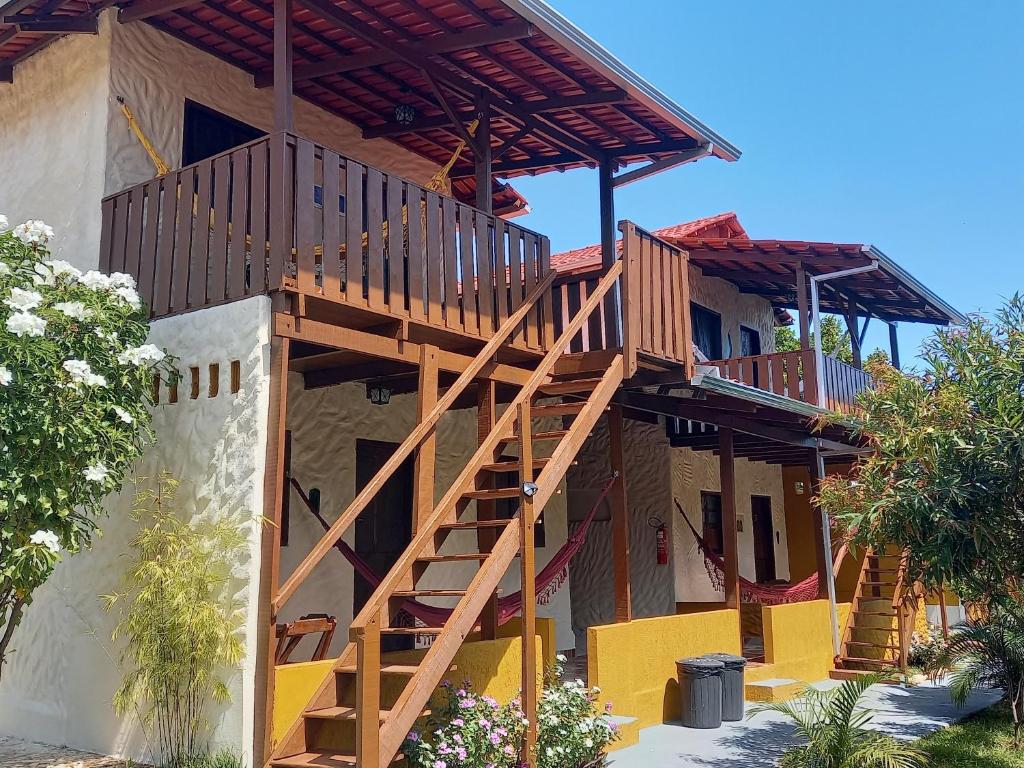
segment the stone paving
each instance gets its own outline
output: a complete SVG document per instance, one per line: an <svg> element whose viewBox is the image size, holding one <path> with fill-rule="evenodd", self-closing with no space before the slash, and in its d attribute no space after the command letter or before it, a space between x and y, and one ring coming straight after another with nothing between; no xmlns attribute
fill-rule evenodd
<svg viewBox="0 0 1024 768"><path fill-rule="evenodd" d="M96 755L67 748L22 741L7 737L0 736L0 767L5 768L125 768L127 764L124 760ZM142 768L137 763L134 768Z"/></svg>

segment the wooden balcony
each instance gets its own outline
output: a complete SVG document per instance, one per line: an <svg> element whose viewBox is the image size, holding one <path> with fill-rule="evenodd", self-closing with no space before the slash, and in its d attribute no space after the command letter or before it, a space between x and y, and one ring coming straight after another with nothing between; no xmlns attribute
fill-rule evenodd
<svg viewBox="0 0 1024 768"><path fill-rule="evenodd" d="M431 333L461 343L487 340L550 270L548 238L377 169L347 158L329 148L289 133L277 133L105 198L102 204L103 228L100 269L132 273L154 319L274 291L287 291L322 301L340 320L353 327L370 327L391 320L409 324L412 333ZM513 347L541 351L551 339L550 297L543 298L530 313L522 329L510 342Z"/></svg>

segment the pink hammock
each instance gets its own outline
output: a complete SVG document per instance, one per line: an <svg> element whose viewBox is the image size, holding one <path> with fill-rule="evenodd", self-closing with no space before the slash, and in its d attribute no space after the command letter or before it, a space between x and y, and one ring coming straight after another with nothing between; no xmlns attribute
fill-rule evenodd
<svg viewBox="0 0 1024 768"><path fill-rule="evenodd" d="M589 529L601 504L611 490L617 475L613 475L605 484L592 508L564 544L536 576L537 602L542 605L547 604L568 577L567 566L583 545ZM433 627L442 626L451 614L451 609L426 604L410 598L403 601L403 609L426 626ZM383 579L346 543L339 538L334 547L350 562L357 573L373 588L377 588ZM520 612L522 605L522 591L497 598L499 624L503 624ZM325 531L330 530L330 524L312 504L297 480L291 477L291 482L306 508L318 519Z"/></svg>
<svg viewBox="0 0 1024 768"><path fill-rule="evenodd" d="M771 586L755 583L740 577L740 586L741 598L745 603L778 604L802 602L816 599L818 595L818 572L816 571L809 576L796 584L781 586ZM708 574L715 588L720 590L724 589L725 564L723 559L714 553L689 520L678 501L674 499L674 504L692 533L703 556ZM840 563L846 552L846 547L842 546L837 554L836 563Z"/></svg>

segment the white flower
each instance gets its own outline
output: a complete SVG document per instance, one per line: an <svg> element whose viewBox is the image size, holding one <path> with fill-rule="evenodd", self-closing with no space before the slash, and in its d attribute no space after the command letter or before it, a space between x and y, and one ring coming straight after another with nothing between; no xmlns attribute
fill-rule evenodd
<svg viewBox="0 0 1024 768"><path fill-rule="evenodd" d="M39 546L43 546L55 554L60 552L60 541L56 534L50 531L38 530L30 536L30 542L35 545Z"/></svg>
<svg viewBox="0 0 1024 768"><path fill-rule="evenodd" d="M5 277L10 275L11 271L10 267L4 262L0 261L0 277Z"/></svg>
<svg viewBox="0 0 1024 768"><path fill-rule="evenodd" d="M9 225L8 218L4 215L0 213L0 232L7 230Z"/></svg>
<svg viewBox="0 0 1024 768"><path fill-rule="evenodd" d="M28 312L17 312L8 317L5 326L8 331L20 337L25 335L32 336L43 336L46 326L46 321Z"/></svg>
<svg viewBox="0 0 1024 768"><path fill-rule="evenodd" d="M95 270L89 270L81 276L80 281L84 286L94 290L108 290L111 286L111 282L108 276Z"/></svg>
<svg viewBox="0 0 1024 768"><path fill-rule="evenodd" d="M107 280L109 285L114 288L124 288L135 289L136 285L135 279L130 275L125 273L115 272L108 276Z"/></svg>
<svg viewBox="0 0 1024 768"><path fill-rule="evenodd" d="M82 272L67 261L54 259L44 262L49 268L54 276L60 277L63 276L69 276L73 280L77 280L82 277Z"/></svg>
<svg viewBox="0 0 1024 768"><path fill-rule="evenodd" d="M104 482L109 474L109 471L102 463L98 462L83 470L83 474L86 480L93 482Z"/></svg>
<svg viewBox="0 0 1024 768"><path fill-rule="evenodd" d="M11 382L13 378L12 372L5 366L0 365L0 386L8 386Z"/></svg>
<svg viewBox="0 0 1024 768"><path fill-rule="evenodd" d="M555 659L559 662L565 663L567 661L567 657L563 654L557 654Z"/></svg>
<svg viewBox="0 0 1024 768"><path fill-rule="evenodd" d="M69 374L72 380L76 385L95 386L104 387L107 383L106 379L101 375L93 373L88 363L84 360L70 359L64 362L62 366Z"/></svg>
<svg viewBox="0 0 1024 768"><path fill-rule="evenodd" d="M33 265L33 270L35 274L32 277L33 283L36 285L54 286L56 280L51 268L47 265L41 262Z"/></svg>
<svg viewBox="0 0 1024 768"><path fill-rule="evenodd" d="M117 406L113 406L114 411L121 421L127 424L132 424L134 420L133 416L121 407Z"/></svg>
<svg viewBox="0 0 1024 768"><path fill-rule="evenodd" d="M47 243L54 235L53 229L40 220L30 220L13 228L12 232L17 237L26 245L41 244Z"/></svg>
<svg viewBox="0 0 1024 768"><path fill-rule="evenodd" d="M85 320L91 313L82 302L74 301L69 302L59 302L54 304L53 308L65 315L73 319L80 320Z"/></svg>
<svg viewBox="0 0 1024 768"><path fill-rule="evenodd" d="M114 294L134 309L139 309L142 303L141 298L134 288L122 285L114 287Z"/></svg>
<svg viewBox="0 0 1024 768"><path fill-rule="evenodd" d="M118 355L118 362L123 365L143 365L157 363L164 359L165 355L163 351L151 344L145 344L141 346L127 349Z"/></svg>
<svg viewBox="0 0 1024 768"><path fill-rule="evenodd" d="M4 304L16 311L29 311L39 306L42 301L42 295L35 291L14 287L9 298L4 300Z"/></svg>

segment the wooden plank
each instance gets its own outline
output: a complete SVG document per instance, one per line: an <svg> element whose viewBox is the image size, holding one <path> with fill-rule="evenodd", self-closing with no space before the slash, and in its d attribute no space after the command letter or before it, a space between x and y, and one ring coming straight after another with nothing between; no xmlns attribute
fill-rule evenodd
<svg viewBox="0 0 1024 768"><path fill-rule="evenodd" d="M494 332L497 326L495 325L494 250L492 244L491 217L477 210L475 216L477 293L479 306L479 332L482 337L489 338Z"/></svg>
<svg viewBox="0 0 1024 768"><path fill-rule="evenodd" d="M785 384L784 359L780 353L775 353L770 355L770 391L781 396L785 394Z"/></svg>
<svg viewBox="0 0 1024 768"><path fill-rule="evenodd" d="M537 718L536 653L535 649L536 617L535 521L538 512L534 505L534 494L521 493L519 522L520 530L520 568L522 599L521 617L522 699L523 714L528 721L524 738L523 752L529 765L534 765L537 740ZM533 446L531 432L531 400L527 398L518 403L517 419L520 431L520 475L523 489L533 482Z"/></svg>
<svg viewBox="0 0 1024 768"><path fill-rule="evenodd" d="M810 403L817 404L818 396L818 392L816 366L816 353L812 350L805 350L800 353L803 359L804 381L804 401Z"/></svg>
<svg viewBox="0 0 1024 768"><path fill-rule="evenodd" d="M788 377L787 396L795 400L801 400L801 378L799 365L800 357L800 352L789 352L785 354ZM802 374L806 376L806 370Z"/></svg>
<svg viewBox="0 0 1024 768"><path fill-rule="evenodd" d="M630 576L629 572L630 540L627 492L625 476L625 461L623 445L623 415L621 406L612 406L608 413L610 465L615 476L615 481L609 495L612 523L612 558L615 601L615 622L620 623L632 621Z"/></svg>
<svg viewBox="0 0 1024 768"><path fill-rule="evenodd" d="M603 348L602 332L603 332L602 319L599 312L595 312L588 318L586 333L584 336L582 349L585 351L598 350ZM597 288L598 282L597 278L592 278L587 280L582 284L585 289L585 294L588 296L594 292Z"/></svg>
<svg viewBox="0 0 1024 768"><path fill-rule="evenodd" d="M538 253L537 246L537 236L531 232L524 231L524 247L523 262L525 270L525 289L527 293L531 293L537 282ZM539 345L538 341L539 321L537 309L533 307L526 318L526 326L525 341L528 348L535 348Z"/></svg>
<svg viewBox="0 0 1024 768"><path fill-rule="evenodd" d="M174 248L173 269L171 295L171 308L175 311L181 311L187 307L191 246L194 229L193 195L195 186L194 168L187 168L180 173L180 183L177 190L177 236Z"/></svg>
<svg viewBox="0 0 1024 768"><path fill-rule="evenodd" d="M523 282L524 277L522 259L522 230L518 227L508 224L509 240L508 252L511 300L510 307L510 312L515 312L523 302L524 295ZM521 338L521 333L517 332L512 338L512 343L517 343Z"/></svg>
<svg viewBox="0 0 1024 768"><path fill-rule="evenodd" d="M740 591L738 553L736 487L733 430L729 427L720 426L718 431L719 437L719 448L723 541L723 557L725 565L724 577L725 585L725 601L727 608L738 610L740 605Z"/></svg>
<svg viewBox="0 0 1024 768"><path fill-rule="evenodd" d="M160 200L160 216L153 298L151 309L152 315L162 315L167 313L170 305L171 283L174 255L175 253L175 233L178 175L173 173L158 179L162 193Z"/></svg>
<svg viewBox="0 0 1024 768"><path fill-rule="evenodd" d="M145 184L146 210L140 254L140 261L137 282L139 293L148 309L152 308L154 292L154 277L156 270L156 265L161 196L160 192L161 184L160 179L155 179Z"/></svg>
<svg viewBox="0 0 1024 768"><path fill-rule="evenodd" d="M249 148L243 148L231 153L231 171L232 175L230 236L226 291L227 298L238 298L245 295L245 264L249 229L247 221L249 205L248 197L249 189ZM254 249L257 244L253 241Z"/></svg>
<svg viewBox="0 0 1024 768"><path fill-rule="evenodd" d="M370 165L366 167L366 195L368 302L371 308L382 309L386 306L384 290L385 274L383 239L383 173Z"/></svg>
<svg viewBox="0 0 1024 768"><path fill-rule="evenodd" d="M138 185L131 189L128 197L129 204L124 266L122 270L137 279L139 273L141 246L145 201L145 189L143 185Z"/></svg>
<svg viewBox="0 0 1024 768"><path fill-rule="evenodd" d="M500 218L494 217L494 242L495 246L494 269L496 288L496 317L495 321L496 327L500 327L509 314L509 275L508 270L506 241L508 229L507 224Z"/></svg>
<svg viewBox="0 0 1024 768"><path fill-rule="evenodd" d="M641 319L640 349L650 353L653 349L653 320L654 316L651 296L652 298L652 263L651 242L649 238L641 234L638 236L640 257L640 266L639 270Z"/></svg>
<svg viewBox="0 0 1024 768"><path fill-rule="evenodd" d="M477 386L477 447L484 445L494 428L497 408L496 389L494 381L480 381ZM499 620L497 593L493 593L481 612L479 620L481 639L492 640L497 637ZM482 553L491 553L497 540L497 530L492 526L482 526L477 528L477 548ZM476 520L495 523L496 515L496 501L477 498L476 505ZM481 472L482 476L477 482L477 488L484 491L492 490L496 487L495 475L491 472Z"/></svg>
<svg viewBox="0 0 1024 768"><path fill-rule="evenodd" d="M345 298L350 304L365 305L363 283L364 268L363 227L363 179L364 167L360 164L345 158L346 172L346 210L345 214L346 232L345 283Z"/></svg>
<svg viewBox="0 0 1024 768"><path fill-rule="evenodd" d="M267 249L268 225L267 217L268 205L267 172L269 143L265 141L250 146L251 167L249 183L251 241L250 258L248 273L248 293L253 294L264 293L267 283L268 253Z"/></svg>
<svg viewBox="0 0 1024 768"><path fill-rule="evenodd" d="M322 270L321 290L326 297L337 299L341 297L341 287L342 281L340 252L342 233L342 223L339 211L339 202L341 186L339 155L331 149L323 148L323 247L321 260Z"/></svg>
<svg viewBox="0 0 1024 768"><path fill-rule="evenodd" d="M295 147L295 193L296 284L302 293L312 293L316 292L315 273L315 244L316 228L314 200L314 146L309 140L297 139Z"/></svg>
<svg viewBox="0 0 1024 768"><path fill-rule="evenodd" d="M222 301L225 297L225 292L227 265L227 246L230 200L230 155L220 155L213 160L213 205L212 212L213 226L209 257L207 299L213 302Z"/></svg>
<svg viewBox="0 0 1024 768"><path fill-rule="evenodd" d="M407 264L410 317L421 320L427 317L427 306L424 292L426 284L426 276L425 272L427 264L425 257L423 234L424 217L423 189L412 184L406 184L408 218L408 239L409 243Z"/></svg>
<svg viewBox="0 0 1024 768"><path fill-rule="evenodd" d="M681 279L679 285L679 306L678 310L681 323L681 333L682 355L680 359L684 364L687 376L692 376L695 371L695 358L692 341L692 330L691 313L689 256L688 252L679 252Z"/></svg>
<svg viewBox="0 0 1024 768"><path fill-rule="evenodd" d="M444 229L446 225L442 200L436 193L427 191L426 196L426 289L427 297L426 301L428 321L433 325L448 324L449 302L456 302L455 294L446 283L445 260Z"/></svg>
<svg viewBox="0 0 1024 768"><path fill-rule="evenodd" d="M205 160L196 166L198 184L195 223L189 269L189 290L188 294L189 306L194 308L204 306L206 302L208 275L212 200L213 167L212 160Z"/></svg>
<svg viewBox="0 0 1024 768"><path fill-rule="evenodd" d="M436 432L432 432L424 438L417 449L414 472L413 517L413 534L417 531L433 510L435 489L436 459ZM438 399L438 347L424 344L420 349L417 408L417 423L422 423L435 407Z"/></svg>
<svg viewBox="0 0 1024 768"><path fill-rule="evenodd" d="M649 242L651 250L651 279L650 308L652 320L652 352L660 357L664 356L664 331L665 329L663 300L664 302L663 286L665 279L663 260L663 250L659 243L650 238Z"/></svg>
<svg viewBox="0 0 1024 768"><path fill-rule="evenodd" d="M542 318L542 336L540 341L542 349L548 349L555 339L554 330L554 322L551 303L552 294L547 294L539 303L539 308ZM551 258L549 237L541 236L539 240L540 256L539 275L542 280L551 270L550 258Z"/></svg>
<svg viewBox="0 0 1024 768"><path fill-rule="evenodd" d="M636 372L638 364L637 352L640 344L641 322L641 284L639 270L639 254L640 244L635 225L630 222L624 222L621 226L623 237L623 276L622 280L623 290L622 307L623 323L623 354L626 378L632 377Z"/></svg>
<svg viewBox="0 0 1024 768"><path fill-rule="evenodd" d="M379 733L381 694L380 686L381 668L381 648L380 643L382 618L378 615L366 623L357 641L357 668L356 701L357 718L356 731L356 762L362 768L381 768Z"/></svg>
<svg viewBox="0 0 1024 768"><path fill-rule="evenodd" d="M447 327L459 329L463 328L460 299L458 264L459 260L457 236L457 209L455 201L444 196L441 200L442 220L442 235L439 267L443 275L444 293L444 322Z"/></svg>
<svg viewBox="0 0 1024 768"><path fill-rule="evenodd" d="M554 339L558 336L567 323L564 316L566 310L565 301L565 285L554 287L550 296L550 311L553 316L554 324ZM565 350L566 354L569 351Z"/></svg>
<svg viewBox="0 0 1024 768"><path fill-rule="evenodd" d="M583 284L578 281L574 281L565 285L568 310L568 316L571 322L579 312L582 305L582 295ZM583 352L583 343L582 334L581 334L570 339L569 346L569 352Z"/></svg>
<svg viewBox="0 0 1024 768"><path fill-rule="evenodd" d="M403 205L403 182L398 176L387 176L386 198L388 227L387 242L387 301L390 311L397 315L408 316L408 286L406 276L406 259L404 242ZM408 221L412 219L413 211L411 207L406 209Z"/></svg>
<svg viewBox="0 0 1024 768"><path fill-rule="evenodd" d="M737 359L737 364L741 367L740 374L740 378L743 383L749 386L753 386L754 380L754 359L751 357L744 357Z"/></svg>
<svg viewBox="0 0 1024 768"><path fill-rule="evenodd" d="M118 197L105 198L101 203L101 233L99 263L99 272L110 273L112 235L115 205Z"/></svg>
<svg viewBox="0 0 1024 768"><path fill-rule="evenodd" d="M291 148L284 133L277 133L270 138L269 155L269 254L267 274L268 283L267 288L274 291L281 286L286 264L290 259L292 244L292 214L290 204L292 181L288 171Z"/></svg>
<svg viewBox="0 0 1024 768"><path fill-rule="evenodd" d="M467 333L480 334L477 300L477 279L474 249L475 242L474 233L474 219L473 210L468 206L459 204L458 209L460 273L463 326Z"/></svg>

